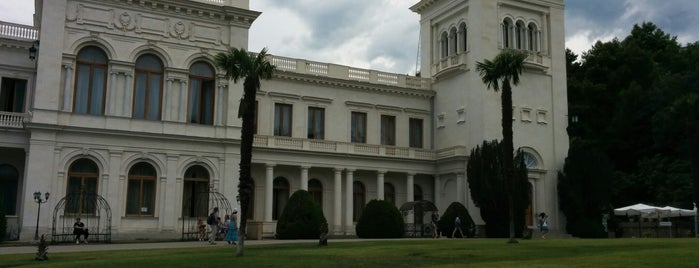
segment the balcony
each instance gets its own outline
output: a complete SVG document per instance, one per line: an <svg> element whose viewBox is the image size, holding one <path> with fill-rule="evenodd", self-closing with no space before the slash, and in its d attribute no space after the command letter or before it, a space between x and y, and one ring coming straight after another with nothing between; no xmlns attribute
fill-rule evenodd
<svg viewBox="0 0 699 268"><path fill-rule="evenodd" d="M38 29L32 26L17 24L8 22L0 21L0 37L7 38L23 40L37 40L39 32Z"/></svg>
<svg viewBox="0 0 699 268"><path fill-rule="evenodd" d="M435 76L439 76L443 72L447 72L458 68L462 69L466 69L468 60L468 52L460 52L460 53L443 58L442 58L436 63L432 65L432 72Z"/></svg>
<svg viewBox="0 0 699 268"><path fill-rule="evenodd" d="M29 115L25 113L16 113L0 111L0 128L15 128L20 129L24 128L24 123L26 123L29 119Z"/></svg>
<svg viewBox="0 0 699 268"><path fill-rule="evenodd" d="M274 136L255 135L254 139L253 146L259 148L270 148L287 149L317 152L358 155L363 155L409 159L426 160L435 160L452 157L465 155L468 151L463 147L459 146L450 148L441 149L436 151L427 149L390 146L370 144L341 142L333 141Z"/></svg>
<svg viewBox="0 0 699 268"><path fill-rule="evenodd" d="M430 90L430 79L411 76L366 69L355 68L347 66L296 59L271 55L269 60L276 66L278 70L324 77L346 80L362 81L370 83L417 89Z"/></svg>

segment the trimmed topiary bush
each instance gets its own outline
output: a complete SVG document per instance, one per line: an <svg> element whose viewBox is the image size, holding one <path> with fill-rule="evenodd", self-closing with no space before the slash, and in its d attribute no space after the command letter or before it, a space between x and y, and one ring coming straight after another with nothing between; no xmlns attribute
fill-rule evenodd
<svg viewBox="0 0 699 268"><path fill-rule="evenodd" d="M457 202L452 202L443 214L438 222L439 231L442 235L447 237L451 237L454 227L455 218L458 216L461 220L461 228L464 234L468 237L474 237L476 228L475 224L467 210L461 203ZM458 230L455 234L455 237L462 237Z"/></svg>
<svg viewBox="0 0 699 268"><path fill-rule="evenodd" d="M356 226L356 233L359 238L398 238L403 237L405 231L405 227L402 215L394 205L384 200L371 200L366 206Z"/></svg>
<svg viewBox="0 0 699 268"><path fill-rule="evenodd" d="M276 230L276 237L279 239L318 239L321 232L321 227L327 226L327 222L320 205L315 202L310 194L304 190L298 190L292 194L277 223Z"/></svg>

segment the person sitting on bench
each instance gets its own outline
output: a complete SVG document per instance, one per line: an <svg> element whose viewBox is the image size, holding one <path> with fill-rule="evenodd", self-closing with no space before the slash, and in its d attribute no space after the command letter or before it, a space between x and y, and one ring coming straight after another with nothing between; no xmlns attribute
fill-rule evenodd
<svg viewBox="0 0 699 268"><path fill-rule="evenodd" d="M80 218L76 218L76 222L74 224L74 229L73 233L76 237L75 238L76 244L80 244L80 237L82 234L83 238L83 243L88 243L87 239L89 235L88 229L86 228L84 223L82 223Z"/></svg>

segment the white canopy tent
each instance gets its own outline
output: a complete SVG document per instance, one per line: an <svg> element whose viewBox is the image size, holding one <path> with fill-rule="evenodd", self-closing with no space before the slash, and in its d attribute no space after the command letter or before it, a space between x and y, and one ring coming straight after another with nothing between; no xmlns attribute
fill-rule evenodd
<svg viewBox="0 0 699 268"><path fill-rule="evenodd" d="M649 215L654 214L657 216L658 213L669 213L670 211L669 209L661 208L640 203L637 204L620 208L614 209L614 214L620 216L638 216L640 215L644 217L648 217Z"/></svg>

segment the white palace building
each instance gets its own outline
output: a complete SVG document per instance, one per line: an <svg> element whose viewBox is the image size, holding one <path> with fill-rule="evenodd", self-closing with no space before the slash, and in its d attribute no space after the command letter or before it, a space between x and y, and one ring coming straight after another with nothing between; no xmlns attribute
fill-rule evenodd
<svg viewBox="0 0 699 268"><path fill-rule="evenodd" d="M226 80L213 63L215 53L227 51L229 47L248 48L249 28L261 13L249 9L249 0L35 0L34 26L0 22L0 195L8 222L6 240L33 240L36 234L54 234L56 223L75 213L87 218L89 228L109 228L114 238L179 237L185 230L183 218L193 216L193 200L213 199L212 192L226 198L232 207L239 207L236 200L239 172L241 121L237 116L243 84ZM306 188L321 205L333 235L351 235L364 206L371 199L387 199L398 207L409 201L431 200L442 212L453 202L464 203L478 225L484 225L472 200L465 172L470 150L485 140L501 139L500 93L487 89L474 69L477 61L491 59L506 47L529 53L520 85L513 88L513 128L515 149L523 149L529 170L532 198L527 220L531 227L535 213L548 212L554 231L566 225L557 200L557 171L562 168L570 144L567 133L567 91L564 53L564 0L421 0L406 11L420 14L420 77L271 55L269 58L278 68L271 80L264 81L258 95L252 172L254 178L253 210L244 212L251 217L248 233L251 238L274 238L276 222L291 193ZM101 227L89 226L90 217L110 217ZM72 194L82 197L77 204L64 198ZM36 191L44 203L36 203Z"/></svg>

